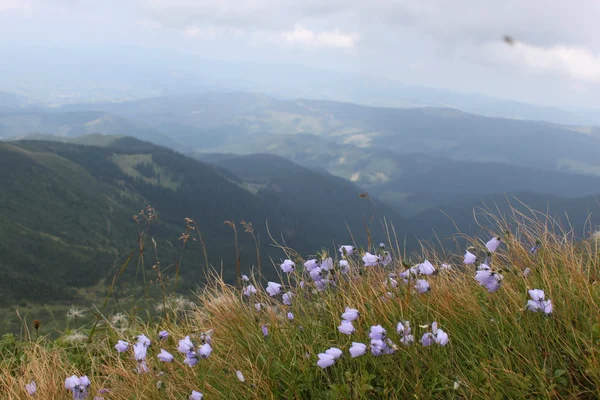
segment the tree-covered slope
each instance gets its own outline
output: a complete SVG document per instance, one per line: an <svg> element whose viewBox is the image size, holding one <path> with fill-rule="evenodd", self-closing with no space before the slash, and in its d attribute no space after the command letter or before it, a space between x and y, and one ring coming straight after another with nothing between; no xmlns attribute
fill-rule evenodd
<svg viewBox="0 0 600 400"><path fill-rule="evenodd" d="M253 222L256 235L260 237L263 260L282 258L283 253L270 245L265 223L274 237L307 254L312 254L324 244L342 243L351 239L344 222L362 227L363 218L371 215L372 209L366 201L351 201L352 206L323 209L326 199L334 204L345 201L326 192L318 193L324 200L318 203L289 202L285 197L275 195L273 191L256 191L242 184L241 179L225 169L208 165L165 148L130 138L120 138L103 147L44 141L21 141L0 143L0 223L1 249L0 268L3 303L9 303L18 297L41 301L74 298L78 293L75 289L88 287L114 274L136 245L138 227L131 217L147 205L153 205L159 216L148 234L156 240L161 261L170 266L180 255L181 244L178 239L185 228L184 219L188 217L197 221L207 247L209 263L217 268L225 265L224 276L231 281L235 273L235 252L233 231L223 221L235 221L238 225L242 267L246 271L257 262L254 242L238 223L243 220ZM194 287L202 275L204 256L198 241L190 241L186 247L181 272L184 281L182 288ZM133 285L136 270L135 266L128 269L125 285ZM341 185L347 189L344 195L358 198L358 188ZM147 245L146 267L150 268L155 256ZM331 178L332 186L340 185L338 178ZM376 218L383 216L383 209L376 209ZM365 231L352 232L362 238ZM303 188L309 188L311 183L305 182ZM393 218L396 214L386 209Z"/></svg>

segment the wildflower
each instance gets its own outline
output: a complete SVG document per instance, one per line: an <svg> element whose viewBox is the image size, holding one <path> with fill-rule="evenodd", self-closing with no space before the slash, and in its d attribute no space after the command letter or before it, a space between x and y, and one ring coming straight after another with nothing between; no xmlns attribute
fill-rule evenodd
<svg viewBox="0 0 600 400"><path fill-rule="evenodd" d="M161 351L157 356L158 359L163 362L172 362L174 358L174 356L165 350L163 349L161 349Z"/></svg>
<svg viewBox="0 0 600 400"><path fill-rule="evenodd" d="M381 259L381 264L385 267L390 264L392 263L392 258L389 252L385 251L384 254L382 261Z"/></svg>
<svg viewBox="0 0 600 400"><path fill-rule="evenodd" d="M243 274L241 278L243 280L241 281L248 282L249 282L250 279L249 278L247 275Z"/></svg>
<svg viewBox="0 0 600 400"><path fill-rule="evenodd" d="M264 337L268 336L269 332L268 331L268 327L266 325L262 325L261 330L262 328L262 332Z"/></svg>
<svg viewBox="0 0 600 400"><path fill-rule="evenodd" d="M484 270L489 270L491 269L489 265L488 264L484 262L485 263L480 264L477 268L477 270L481 271Z"/></svg>
<svg viewBox="0 0 600 400"><path fill-rule="evenodd" d="M272 282L268 282L267 288L266 290L271 297L275 296L280 293L282 285L277 283Z"/></svg>
<svg viewBox="0 0 600 400"><path fill-rule="evenodd" d="M292 321L293 319L294 321L294 314L292 312L288 312L287 315L288 320Z"/></svg>
<svg viewBox="0 0 600 400"><path fill-rule="evenodd" d="M349 350L350 353L353 358L361 356L365 354L366 352L367 347L364 343L353 342L352 345Z"/></svg>
<svg viewBox="0 0 600 400"><path fill-rule="evenodd" d="M239 381L243 383L244 381L245 383L245 378L241 371L239 370L237 370L236 373L236 375Z"/></svg>
<svg viewBox="0 0 600 400"><path fill-rule="evenodd" d="M393 343L389 340L384 341L385 337L383 337L380 339L375 338L371 340L371 353L376 356L379 356L385 354L391 354L395 351L392 349Z"/></svg>
<svg viewBox="0 0 600 400"><path fill-rule="evenodd" d="M323 291L327 289L327 286L330 280L322 279L320 280L315 281L315 286L318 291Z"/></svg>
<svg viewBox="0 0 600 400"><path fill-rule="evenodd" d="M402 336L404 336L410 334L411 330L410 323L409 321L402 321L404 322L399 322L396 329L398 334Z"/></svg>
<svg viewBox="0 0 600 400"><path fill-rule="evenodd" d="M186 354L194 350L194 344L190 341L190 336L186 336L185 338L179 341L178 352L183 353L181 354Z"/></svg>
<svg viewBox="0 0 600 400"><path fill-rule="evenodd" d="M531 270L528 266L523 272L523 274L524 278L528 278L530 275L532 271Z"/></svg>
<svg viewBox="0 0 600 400"><path fill-rule="evenodd" d="M295 263L292 261L288 259L286 259L280 266L284 273L289 273L293 271L294 271Z"/></svg>
<svg viewBox="0 0 600 400"><path fill-rule="evenodd" d="M193 390L190 396L189 395L189 400L202 400L203 396L204 395L200 392Z"/></svg>
<svg viewBox="0 0 600 400"><path fill-rule="evenodd" d="M366 267L377 266L379 262L379 257L368 252L366 252L362 259Z"/></svg>
<svg viewBox="0 0 600 400"><path fill-rule="evenodd" d="M255 306L254 304L256 311L260 311L262 307L262 304L260 303L255 303Z"/></svg>
<svg viewBox="0 0 600 400"><path fill-rule="evenodd" d="M414 287L417 291L419 293L423 293L427 292L431 290L429 282L426 282L428 281L422 279L418 279Z"/></svg>
<svg viewBox="0 0 600 400"><path fill-rule="evenodd" d="M317 362L317 366L318 366L323 369L327 368L335 363L335 358L333 355L325 353L321 353L317 355L319 359Z"/></svg>
<svg viewBox="0 0 600 400"><path fill-rule="evenodd" d="M411 333L410 321L405 321L403 322L399 322L396 329L398 334L402 337L400 341L405 345L410 345L413 341L414 343L414 337Z"/></svg>
<svg viewBox="0 0 600 400"><path fill-rule="evenodd" d="M314 259L307 260L304 264L305 269L310 273L313 269L319 266L319 264L318 260Z"/></svg>
<svg viewBox="0 0 600 400"><path fill-rule="evenodd" d="M342 320L340 325L338 326L338 330L342 333L348 335L352 334L355 330L354 325L353 327L352 322L346 320Z"/></svg>
<svg viewBox="0 0 600 400"><path fill-rule="evenodd" d="M471 265L469 264L474 264L476 260L476 256L473 254L468 250L467 250L464 256L464 264Z"/></svg>
<svg viewBox="0 0 600 400"><path fill-rule="evenodd" d="M158 333L159 340L166 340L168 338L169 334L166 330L163 330Z"/></svg>
<svg viewBox="0 0 600 400"><path fill-rule="evenodd" d="M453 268L450 264L444 263L443 262L440 268L442 270L453 270Z"/></svg>
<svg viewBox="0 0 600 400"><path fill-rule="evenodd" d="M339 252L341 253L341 256L350 256L354 254L355 248L354 246L348 245L344 245L339 248Z"/></svg>
<svg viewBox="0 0 600 400"><path fill-rule="evenodd" d="M453 385L453 390L458 390L460 386L460 382L459 381L455 381Z"/></svg>
<svg viewBox="0 0 600 400"><path fill-rule="evenodd" d="M342 356L343 352L338 348L332 347L324 352L327 354L332 356L336 359L340 358Z"/></svg>
<svg viewBox="0 0 600 400"><path fill-rule="evenodd" d="M347 321L352 321L356 320L359 316L359 310L347 307L345 308L345 312L341 315L342 319L343 319Z"/></svg>
<svg viewBox="0 0 600 400"><path fill-rule="evenodd" d="M138 365L137 370L138 374L149 372L149 370L146 364L145 359L147 355L147 348L144 342L138 342L133 347L135 359L138 361Z"/></svg>
<svg viewBox="0 0 600 400"><path fill-rule="evenodd" d="M328 271L332 269L333 267L333 261L331 257L327 257L329 258L324 259L321 264L321 269Z"/></svg>
<svg viewBox="0 0 600 400"><path fill-rule="evenodd" d="M199 358L197 353L194 351L192 351L187 354L185 359L184 360L184 364L188 365L190 367L194 367L199 362Z"/></svg>
<svg viewBox="0 0 600 400"><path fill-rule="evenodd" d="M213 332L213 330L208 330L210 331L203 332L200 336L200 341L201 339L202 343L206 343L210 344L212 342L212 338L211 335Z"/></svg>
<svg viewBox="0 0 600 400"><path fill-rule="evenodd" d="M419 274L426 275L431 275L435 273L436 271L433 265L427 260L424 261L424 262L418 265L417 269Z"/></svg>
<svg viewBox="0 0 600 400"><path fill-rule="evenodd" d="M203 358L208 358L213 350L210 344L208 343L206 343L200 347L199 351L199 355Z"/></svg>
<svg viewBox="0 0 600 400"><path fill-rule="evenodd" d="M88 389L91 384L90 379L86 376L78 377L75 375L70 376L72 377L66 378L65 383L65 388L73 392L73 399L85 399L88 394Z"/></svg>
<svg viewBox="0 0 600 400"><path fill-rule="evenodd" d="M398 285L398 281L391 277L388 277L387 279L387 283L389 283L392 288L396 288Z"/></svg>
<svg viewBox="0 0 600 400"><path fill-rule="evenodd" d="M119 340L117 344L114 346L117 351L120 352L126 352L129 348L129 343L125 341L121 340Z"/></svg>
<svg viewBox="0 0 600 400"><path fill-rule="evenodd" d="M382 340L384 337L385 339L386 331L381 325L376 325L378 326L371 326L369 336L372 339Z"/></svg>
<svg viewBox="0 0 600 400"><path fill-rule="evenodd" d="M495 252L501 243L501 238L499 237L493 237L493 238L489 240L486 244L486 246L487 250L491 253Z"/></svg>
<svg viewBox="0 0 600 400"><path fill-rule="evenodd" d="M427 332L422 336L421 341L422 345L425 347L432 345L434 342L435 344L435 338L433 334L429 332Z"/></svg>
<svg viewBox="0 0 600 400"><path fill-rule="evenodd" d="M435 337L435 341L438 345L443 346L444 346L448 343L449 339L448 334L441 329L438 328L438 326L437 322L433 322L432 325L432 332Z"/></svg>
<svg viewBox="0 0 600 400"><path fill-rule="evenodd" d="M143 346L147 348L150 346L151 342L149 338L143 334L140 334L138 337L138 343L142 344Z"/></svg>
<svg viewBox="0 0 600 400"><path fill-rule="evenodd" d="M545 300L545 294L543 290L537 289L527 291L532 299L527 301L527 309L533 312L543 311L547 316L553 312L553 307L551 299Z"/></svg>
<svg viewBox="0 0 600 400"><path fill-rule="evenodd" d="M291 300L293 296L293 293L291 292L287 292L282 296L282 300L285 305L291 306Z"/></svg>
<svg viewBox="0 0 600 400"><path fill-rule="evenodd" d="M497 291L500 287L503 276L497 272L493 272L489 270L481 270L476 272L475 279L491 293Z"/></svg>
<svg viewBox="0 0 600 400"><path fill-rule="evenodd" d="M319 267L315 267L315 268L311 270L309 274L314 281L318 281L322 280L322 269Z"/></svg>
<svg viewBox="0 0 600 400"><path fill-rule="evenodd" d="M530 253L532 254L536 254L541 246L541 243L538 241L536 241L536 244L530 249Z"/></svg>
<svg viewBox="0 0 600 400"><path fill-rule="evenodd" d="M300 288L303 289L305 288L305 284L304 280L301 280L299 284Z"/></svg>
<svg viewBox="0 0 600 400"><path fill-rule="evenodd" d="M384 243L380 243L379 246L379 248L384 249L386 248L384 247L386 247Z"/></svg>
<svg viewBox="0 0 600 400"><path fill-rule="evenodd" d="M340 269L343 274L347 274L350 270L350 268L349 264L347 260L340 260L339 263Z"/></svg>
<svg viewBox="0 0 600 400"><path fill-rule="evenodd" d="M35 381L32 381L24 386L29 395L34 395L37 391L37 385Z"/></svg>
<svg viewBox="0 0 600 400"><path fill-rule="evenodd" d="M249 297L252 295L257 293L257 289L251 283L244 288L243 293L245 296Z"/></svg>

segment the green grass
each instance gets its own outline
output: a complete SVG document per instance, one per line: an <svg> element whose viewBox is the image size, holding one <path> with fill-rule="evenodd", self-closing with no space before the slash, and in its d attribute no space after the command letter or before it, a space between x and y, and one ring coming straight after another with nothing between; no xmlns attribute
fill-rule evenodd
<svg viewBox="0 0 600 400"><path fill-rule="evenodd" d="M58 340L50 340L43 325L37 337L29 324L30 337L23 342L7 336L2 342L0 393L7 399L25 398L24 384L35 379L42 399L64 396L63 380L72 373L87 374L92 381L91 394L102 388L110 388L109 399L146 399L187 398L193 389L203 392L206 399L353 399L444 398L505 399L538 398L598 398L600 391L599 343L600 337L600 291L597 281L600 276L597 242L575 238L569 230L556 235L552 220L519 216L519 225L509 233L504 233L501 249L493 255L491 266L505 277L498 292L489 293L475 282L473 268L462 268L462 255L435 253L424 247L424 253L411 259L401 257L394 239L388 240L395 262L387 267L364 268L359 257L349 257L351 275L342 275L336 263L337 286L319 292L301 267L303 260L287 248L298 269L276 280L294 294L291 307L283 304L280 296L269 297L256 277L251 278L260 291L250 299L215 275L208 285L196 292L192 303L174 301L167 284L164 288L167 306L147 315L139 306L125 317L112 315L107 311L95 313L100 323L89 343L66 341L73 328ZM447 261L455 268L427 278L433 290L420 294L411 289L413 283L390 286L387 274L400 272L425 257L438 267ZM377 357L369 353L355 359L347 352L353 341L368 344L369 326L381 324L395 345L395 353ZM192 368L182 364L183 357L177 353L177 341L189 334L197 344L201 333L212 330L212 354ZM119 338L133 342L141 332L153 339L146 359L151 372L138 375L132 353L119 354L112 348ZM554 303L554 313L548 316L525 310L528 289L541 288ZM434 320L451 338L447 346L423 347L418 341ZM354 324L356 330L350 337L337 331L345 307L357 308L361 314ZM317 355L331 347L341 348L345 354L328 369L317 368ZM395 329L398 321L410 320L416 342L410 346L403 346ZM163 364L155 358L161 347L175 355L175 363ZM156 334L165 328L172 336L159 344ZM479 257L483 257L484 241L473 238ZM543 244L535 255L528 250L537 239ZM505 232L507 221L500 221L494 233ZM236 370L246 377L243 383L236 378ZM263 336L261 326L268 326L269 336ZM533 271L527 278L522 274L526 267ZM293 322L286 318L287 312L295 314ZM89 325L78 330L90 334ZM254 305L259 302L264 306L258 312Z"/></svg>

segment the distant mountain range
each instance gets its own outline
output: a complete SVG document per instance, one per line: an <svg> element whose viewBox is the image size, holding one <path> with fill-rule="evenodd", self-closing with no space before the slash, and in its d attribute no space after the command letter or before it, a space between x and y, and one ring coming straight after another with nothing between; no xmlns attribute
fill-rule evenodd
<svg viewBox="0 0 600 400"><path fill-rule="evenodd" d="M540 122L484 117L444 108L417 108L409 109L366 107L354 104L312 100L279 100L269 96L246 93L215 93L171 96L119 103L75 104L52 110L24 110L0 114L0 137L24 137L29 134L51 134L66 138L93 132L115 135L129 135L164 145L197 158L213 153L240 154L268 153L281 156L302 166L346 179L383 200L404 216L416 214L430 207L490 194L528 192L565 197L580 197L600 193L600 160L600 129L590 126L567 126Z"/></svg>

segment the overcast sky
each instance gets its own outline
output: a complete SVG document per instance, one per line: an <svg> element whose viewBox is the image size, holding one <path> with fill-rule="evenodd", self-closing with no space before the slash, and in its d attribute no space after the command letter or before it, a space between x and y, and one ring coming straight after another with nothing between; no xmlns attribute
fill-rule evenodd
<svg viewBox="0 0 600 400"><path fill-rule="evenodd" d="M105 52L109 60L111 46L138 46L157 51L178 51L220 60L298 63L336 71L357 72L370 76L390 78L404 83L479 93L504 98L544 104L587 106L597 108L600 104L600 0L563 0L306 0L0 0L0 44L5 47L38 46L73 48L95 46ZM510 47L502 39L505 34L517 39Z"/></svg>

